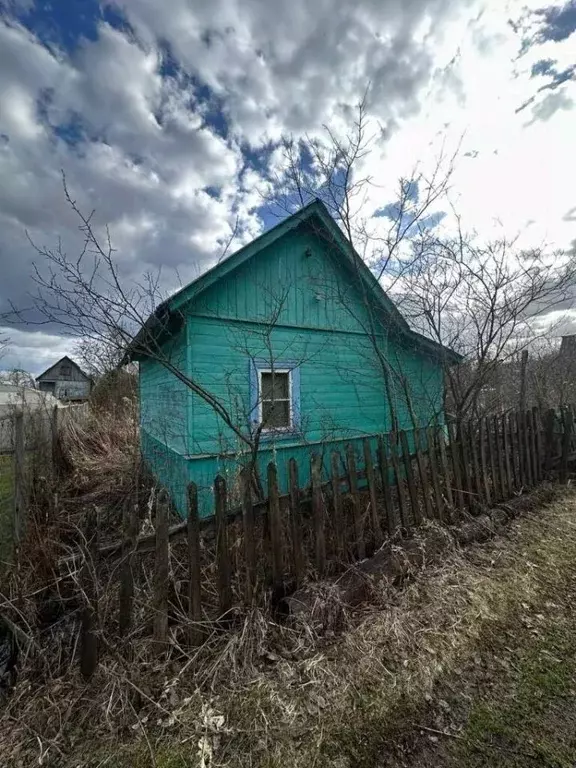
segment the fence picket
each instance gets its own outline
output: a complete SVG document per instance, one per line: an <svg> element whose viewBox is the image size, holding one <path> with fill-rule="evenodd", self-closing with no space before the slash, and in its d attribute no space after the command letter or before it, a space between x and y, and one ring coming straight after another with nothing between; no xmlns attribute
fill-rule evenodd
<svg viewBox="0 0 576 768"><path fill-rule="evenodd" d="M472 510L474 506L474 496L472 487L472 483L470 475L470 459L468 450L469 436L468 438L469 426L467 422L460 421L457 428L459 451L461 462L461 471L462 487L464 495L464 500L467 507Z"/></svg>
<svg viewBox="0 0 576 768"><path fill-rule="evenodd" d="M322 457L318 455L313 455L311 463L311 474L313 514L315 533L315 542L316 568L319 576L323 576L326 569L325 515L324 504L321 481L322 468Z"/></svg>
<svg viewBox="0 0 576 768"><path fill-rule="evenodd" d="M332 518L335 535L336 550L338 558L345 560L347 553L345 542L345 536L342 507L342 497L340 485L340 454L334 450L331 454L331 475L332 497L333 507Z"/></svg>
<svg viewBox="0 0 576 768"><path fill-rule="evenodd" d="M390 441L390 455L395 477L398 499L399 511L401 524L404 529L409 529L408 512L408 506L402 477L397 449L398 447L398 433L392 433Z"/></svg>
<svg viewBox="0 0 576 768"><path fill-rule="evenodd" d="M405 431L401 430L399 434L406 479L412 511L412 519L414 524L418 525L422 522L422 517L419 505L418 498L414 476L412 461L407 435Z"/></svg>
<svg viewBox="0 0 576 768"><path fill-rule="evenodd" d="M457 437L458 431L454 424L450 423L448 426L450 441L450 453L452 462L455 490L457 504L457 508L461 513L465 508L460 465L460 455Z"/></svg>
<svg viewBox="0 0 576 768"><path fill-rule="evenodd" d="M255 518L252 497L252 484L251 473L249 467L244 467L241 472L242 506L242 515L244 546L245 566L246 570L245 597L246 602L249 606L253 601L257 575L256 552Z"/></svg>
<svg viewBox="0 0 576 768"><path fill-rule="evenodd" d="M498 491L498 495L500 499L505 500L507 497L507 491L504 473L504 464L501 445L499 424L500 420L498 416L493 416L493 431L496 460Z"/></svg>
<svg viewBox="0 0 576 768"><path fill-rule="evenodd" d="M555 455L555 436L556 414L555 409L551 408L546 412L545 421L544 454L544 471L549 472L552 467L552 462Z"/></svg>
<svg viewBox="0 0 576 768"><path fill-rule="evenodd" d="M536 434L537 426L534 409L532 409L527 411L527 419L529 426L530 450L533 484L537 484L539 480L539 462L537 444L537 438Z"/></svg>
<svg viewBox="0 0 576 768"><path fill-rule="evenodd" d="M187 551L188 561L188 616L190 623L188 637L190 646L198 645L202 640L203 634L201 626L202 617L201 594L200 542L200 534L198 510L198 497L196 484L192 482L188 485Z"/></svg>
<svg viewBox="0 0 576 768"><path fill-rule="evenodd" d="M454 505L452 482L449 464L447 457L445 435L441 425L437 433L442 475L444 479L444 485L447 502L451 510Z"/></svg>
<svg viewBox="0 0 576 768"><path fill-rule="evenodd" d="M358 558L361 560L365 558L365 546L363 532L363 523L360 511L360 504L358 496L358 489L355 450L353 444L348 444L346 448L348 481L349 490L352 507L356 540L357 544Z"/></svg>
<svg viewBox="0 0 576 768"><path fill-rule="evenodd" d="M444 503L441 491L437 458L435 431L434 427L427 427L427 437L428 457L433 489L436 512L436 516L441 522L444 518Z"/></svg>
<svg viewBox="0 0 576 768"><path fill-rule="evenodd" d="M167 491L163 490L159 493L156 505L155 525L156 531L154 574L154 598L153 602L154 608L153 635L155 644L159 652L166 650L168 627L168 598L169 576L169 550L168 523L169 501Z"/></svg>
<svg viewBox="0 0 576 768"><path fill-rule="evenodd" d="M363 441L363 448L365 469L369 493L370 501L372 525L375 545L378 549L381 545L383 540L381 525L380 525L376 483L372 459L370 442L366 437Z"/></svg>
<svg viewBox="0 0 576 768"><path fill-rule="evenodd" d="M378 463L380 474L382 491L382 495L386 518L387 532L390 537L394 534L395 528L394 510L392 503L389 475L390 470L386 451L386 447L384 438L381 434L378 438Z"/></svg>
<svg viewBox="0 0 576 768"><path fill-rule="evenodd" d="M493 433L491 427L492 421L489 417L485 417L486 439L486 443L491 481L491 494L493 502L499 502L500 490L497 474L496 461L496 450Z"/></svg>
<svg viewBox="0 0 576 768"><path fill-rule="evenodd" d="M536 475L537 481L540 482L543 478L543 458L542 425L541 411L536 405L532 410L532 419L534 427L535 448L536 456L536 468L537 466Z"/></svg>
<svg viewBox="0 0 576 768"><path fill-rule="evenodd" d="M477 438L477 427L475 422L470 421L469 423L468 436L472 470L474 491L476 495L476 500L478 505L482 505L483 493L483 488L479 462Z"/></svg>
<svg viewBox="0 0 576 768"><path fill-rule="evenodd" d="M488 475L487 448L486 419L482 417L479 422L479 442L480 464L481 474L484 494L484 500L488 507L491 505L491 490Z"/></svg>
<svg viewBox="0 0 576 768"><path fill-rule="evenodd" d="M502 423L503 457L504 459L507 496L508 498L512 497L514 491L511 466L510 455L509 428L508 429L509 421L508 416L505 412L501 417Z"/></svg>
<svg viewBox="0 0 576 768"><path fill-rule="evenodd" d="M532 442L530 418L530 411L525 411L523 415L525 446L527 467L528 481L530 486L534 486L535 482L533 468Z"/></svg>
<svg viewBox="0 0 576 768"><path fill-rule="evenodd" d="M221 475L217 475L214 481L216 541L217 590L218 589L220 612L222 618L231 610L232 604L231 577L231 568L228 538L227 519L227 487L226 480Z"/></svg>
<svg viewBox="0 0 576 768"><path fill-rule="evenodd" d="M279 493L276 463L270 461L267 468L268 494L268 512L272 567L272 583L274 590L282 587L283 579L282 527L280 513Z"/></svg>
<svg viewBox="0 0 576 768"><path fill-rule="evenodd" d="M420 438L420 428L414 427L413 431L415 448L416 459L420 480L424 503L425 517L432 520L433 514L430 497L430 492L429 481L424 460Z"/></svg>
<svg viewBox="0 0 576 768"><path fill-rule="evenodd" d="M573 413L571 408L565 408L563 414L562 455L561 453L560 474L560 481L562 484L566 484L568 479L568 458L570 450L573 427Z"/></svg>
<svg viewBox="0 0 576 768"><path fill-rule="evenodd" d="M288 463L289 487L289 496L291 527L293 560L294 566L294 573L297 585L301 583L304 576L303 547L302 544L302 524L301 511L300 507L301 503L298 472L298 466L296 460L292 456Z"/></svg>

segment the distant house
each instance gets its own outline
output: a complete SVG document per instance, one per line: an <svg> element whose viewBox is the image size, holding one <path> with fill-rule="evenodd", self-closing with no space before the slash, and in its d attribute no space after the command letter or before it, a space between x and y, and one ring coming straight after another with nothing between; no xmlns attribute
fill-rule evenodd
<svg viewBox="0 0 576 768"><path fill-rule="evenodd" d="M322 455L324 472L328 475L331 452L353 444L361 466L365 438L375 456L379 434L426 425L443 419L445 366L461 360L454 352L413 331L318 199L257 238L161 304L129 347L126 359L140 361L141 442L143 454L154 474L169 489L180 512L186 514L186 484L193 480L198 486L201 515L213 513L212 483L217 472L227 475L231 490L241 461L256 449L262 484L266 490L266 465L272 458L277 462L281 489L287 490L287 459L297 458L301 483L308 481L311 454Z"/></svg>
<svg viewBox="0 0 576 768"><path fill-rule="evenodd" d="M40 391L49 393L61 401L72 402L82 402L88 400L93 384L92 379L69 357L65 356L36 378L36 382Z"/></svg>

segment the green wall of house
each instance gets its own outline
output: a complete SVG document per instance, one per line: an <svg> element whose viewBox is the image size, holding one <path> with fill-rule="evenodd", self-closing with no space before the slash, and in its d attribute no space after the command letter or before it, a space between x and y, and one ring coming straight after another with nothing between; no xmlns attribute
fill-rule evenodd
<svg viewBox="0 0 576 768"><path fill-rule="evenodd" d="M183 308L185 316L184 328L164 347L170 360L225 405L234 423L247 435L253 418L250 369L254 361L270 360L277 369L286 361L299 369L299 429L294 433L270 435L262 439L259 461L265 478L265 465L272 459L278 461L281 487L286 488L285 464L292 455L299 461L302 483L307 482L310 454L323 453L327 469L330 451L352 441L361 457L361 439L391 430L390 398L401 428L411 429L414 421L426 425L443 412L443 374L439 363L396 331L392 333L382 308L375 308L352 269L347 269L332 246L308 227L299 227L220 280ZM218 472L226 475L235 489L239 456L247 447L214 410L159 363L143 359L140 370L142 445L145 457L160 481L169 487L180 513L185 514L185 487L191 479L199 486L201 514L212 514L212 481ZM386 361L388 373L386 385L382 361Z"/></svg>

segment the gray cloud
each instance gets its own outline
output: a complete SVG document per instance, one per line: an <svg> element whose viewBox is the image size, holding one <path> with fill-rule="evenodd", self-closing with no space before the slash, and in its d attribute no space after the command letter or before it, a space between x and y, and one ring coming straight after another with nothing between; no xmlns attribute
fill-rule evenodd
<svg viewBox="0 0 576 768"><path fill-rule="evenodd" d="M80 40L72 52L43 44L9 13L27 3L4 3L0 21L0 188L0 318L10 302L26 307L33 253L25 231L40 245L53 245L60 235L68 254L82 247L76 221L63 200L60 173L64 169L71 192L84 211L96 210L96 225L109 224L122 275L139 278L145 270L163 267L167 289L195 276L214 260L238 219L241 243L260 231L258 186L262 180L246 165L246 147L256 150L288 131L298 135L345 115L371 81L373 110L388 138L406 116L414 114L433 78L442 76L444 87L454 89L459 85L454 71L436 72L434 51L443 38L443 24L464 6L459 0L361 0L353 4L321 0L317 3L247 0L171 1L166 12L159 13L156 0L134 0L109 3L125 15L131 31L100 22L95 39ZM22 330L12 333L12 353L1 365L16 363L37 369L38 349L67 348L53 328L46 337Z"/></svg>

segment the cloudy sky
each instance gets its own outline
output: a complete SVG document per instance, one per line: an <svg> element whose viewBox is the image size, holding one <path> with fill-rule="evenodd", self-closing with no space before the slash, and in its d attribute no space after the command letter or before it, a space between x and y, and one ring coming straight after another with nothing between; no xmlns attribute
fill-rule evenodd
<svg viewBox="0 0 576 768"><path fill-rule="evenodd" d="M274 171L283 136L321 135L323 124L340 130L369 84L369 113L376 136L369 167L376 183L365 216L370 216L393 200L393 185L400 176L431 163L441 147L461 147L450 194L467 227L488 238L495 230L521 236L522 243L567 247L576 240L576 0L558 5L490 0L211 0L51 0L0 0L0 315L12 303L25 307L34 255L25 232L38 244L53 245L59 236L70 254L79 245L76 224L61 195L61 169L78 204L109 226L123 274L130 279L162 266L167 290L194 277L214 262L238 222L237 246L250 239L274 221L261 195ZM8 330L12 344L0 365L40 372L69 349L71 343L56 329L22 328Z"/></svg>

